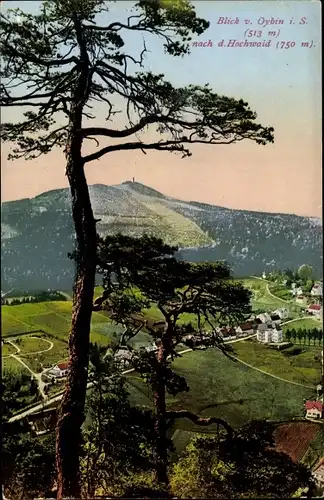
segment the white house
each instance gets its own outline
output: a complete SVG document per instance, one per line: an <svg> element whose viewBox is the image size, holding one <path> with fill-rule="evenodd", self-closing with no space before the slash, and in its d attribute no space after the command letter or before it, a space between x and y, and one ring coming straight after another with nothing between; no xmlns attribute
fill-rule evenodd
<svg viewBox="0 0 324 500"><path fill-rule="evenodd" d="M275 343L279 343L283 342L283 334L282 330L278 327L272 329L272 338L271 342Z"/></svg>
<svg viewBox="0 0 324 500"><path fill-rule="evenodd" d="M273 314L275 314L279 316L281 320L285 320L289 318L289 312L287 308L279 308L274 311L273 310Z"/></svg>
<svg viewBox="0 0 324 500"><path fill-rule="evenodd" d="M262 313L257 316L257 319L260 319L262 323L270 323L271 321L271 319L270 314L265 312L266 313Z"/></svg>
<svg viewBox="0 0 324 500"><path fill-rule="evenodd" d="M257 332L257 339L259 342L266 343L279 343L283 341L283 333L281 329L275 325L269 324L263 324L265 323L258 325Z"/></svg>
<svg viewBox="0 0 324 500"><path fill-rule="evenodd" d="M303 304L305 305L307 301L306 299L307 298L302 295L300 295L296 297L296 303Z"/></svg>
<svg viewBox="0 0 324 500"><path fill-rule="evenodd" d="M304 405L306 412L306 418L319 419L323 418L323 404L319 401L306 401L305 405Z"/></svg>
<svg viewBox="0 0 324 500"><path fill-rule="evenodd" d="M55 377L56 378L60 378L64 377L68 374L69 368L69 363L67 362L63 362L61 363L60 363L51 368L47 373L47 374Z"/></svg>
<svg viewBox="0 0 324 500"><path fill-rule="evenodd" d="M149 344L151 345L145 347L145 350L148 352L156 351L158 348L156 344L154 342L153 344Z"/></svg>
<svg viewBox="0 0 324 500"><path fill-rule="evenodd" d="M320 316L322 311L322 306L319 304L310 304L307 310L308 314L311 314L316 316Z"/></svg>
<svg viewBox="0 0 324 500"><path fill-rule="evenodd" d="M132 353L129 350L125 349L119 349L114 356L116 360L120 362L120 363L123 367L127 366L130 362L132 357Z"/></svg>
<svg viewBox="0 0 324 500"><path fill-rule="evenodd" d="M254 333L254 329L252 324L250 323L242 323L244 324L240 324L236 329L236 333L238 337L240 337L250 335Z"/></svg>
<svg viewBox="0 0 324 500"><path fill-rule="evenodd" d="M321 297L323 296L323 292L322 285L319 283L315 283L311 291L311 295L315 297Z"/></svg>

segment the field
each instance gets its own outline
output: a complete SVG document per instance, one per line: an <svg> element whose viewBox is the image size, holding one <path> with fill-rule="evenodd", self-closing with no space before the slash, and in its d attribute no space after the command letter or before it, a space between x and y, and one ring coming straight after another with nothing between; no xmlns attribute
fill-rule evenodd
<svg viewBox="0 0 324 500"><path fill-rule="evenodd" d="M313 441L321 429L321 425L319 424L307 422L296 422L282 425L277 428L275 434L276 450L288 454L293 461L300 462L305 455L308 449L310 442Z"/></svg>
<svg viewBox="0 0 324 500"><path fill-rule="evenodd" d="M288 302L288 303L284 300L280 300L280 298L273 296L269 293L268 288L269 283L266 281L258 278L248 277L238 281L243 282L244 286L252 291L253 295L251 301L253 310L256 311L260 310L269 312L274 310L278 308L286 307L290 310L291 317L298 317L302 308L293 302Z"/></svg>
<svg viewBox="0 0 324 500"><path fill-rule="evenodd" d="M276 284L277 283L270 283L269 286L269 288L272 294L284 300L289 301L293 301L292 295L290 291L285 286Z"/></svg>
<svg viewBox="0 0 324 500"><path fill-rule="evenodd" d="M238 281L242 281L245 287L252 291L252 304L253 310L260 310L269 311L283 306L284 302L280 300L273 297L268 293L267 288L268 283L262 279L252 278L245 278Z"/></svg>
<svg viewBox="0 0 324 500"><path fill-rule="evenodd" d="M218 416L223 418L236 428L254 418L265 418L280 421L303 416L303 400L314 396L314 391L306 387L301 387L284 382L252 369L238 362L231 361L214 348L203 352L199 351L190 352L173 362L178 374L185 377L190 387L190 392L180 394L176 397L168 397L168 405L170 409L189 409L203 416ZM2 333L4 338L11 338L17 333L29 331L43 330L50 335L34 333L26 337L21 336L17 345L21 350L18 356L36 372L67 358L67 341L71 318L71 301L2 306ZM268 348L253 341L245 341L234 344L237 357L242 360L268 373L292 382L313 386L318 379L319 367L315 366L314 355L318 352L318 348L307 348L300 354L287 358L283 353ZM243 280L245 285L253 290L253 308L268 311L284 306L283 302L270 296L264 281L251 278ZM111 322L105 313L94 313L92 318L91 333L91 340L107 346L113 335L122 331L122 327L118 327ZM133 403L152 406L152 396L149 389L135 372L128 375L128 383ZM178 451L183 450L193 433L201 433L202 429L194 425L189 420L178 420L173 428L175 445ZM311 328L311 324L315 321L317 327L319 322L313 319L309 319L288 323L287 327ZM161 314L156 306L152 305L144 314L153 320L161 320ZM4 366L21 369L21 365L12 357L3 358ZM149 338L147 333L141 332L136 339L136 343L146 343ZM215 433L215 425L204 429L204 433ZM184 315L181 321L192 321L192 316ZM12 354L11 348L5 343L6 355ZM100 295L102 289L98 286L95 291L96 296ZM53 347L48 350L50 341Z"/></svg>
<svg viewBox="0 0 324 500"><path fill-rule="evenodd" d="M4 338L18 333L27 332L31 332L37 330L43 330L61 340L67 341L71 323L71 311L72 303L69 301L55 301L51 302L47 302L31 304L25 304L14 306L2 306L2 335ZM94 312L92 315L92 322L91 329L92 341L95 341L107 344L112 331L115 328L105 313L101 313Z"/></svg>
<svg viewBox="0 0 324 500"><path fill-rule="evenodd" d="M287 350L278 351L260 343L254 340L243 341L233 344L236 356L240 359L259 369L289 381L307 385L316 385L320 378L321 372L320 363L313 358L317 353L320 354L320 347L315 347L301 346L303 352L291 356L287 356Z"/></svg>
<svg viewBox="0 0 324 500"><path fill-rule="evenodd" d="M322 329L322 323L319 319L313 318L304 318L302 319L297 319L288 323L284 324L282 329L284 334L287 329L293 330L292 329L298 330L299 329L314 329L312 328Z"/></svg>
<svg viewBox="0 0 324 500"><path fill-rule="evenodd" d="M288 421L295 417L303 417L303 400L314 396L314 390L296 386L277 380L231 360L215 349L204 351L197 351L191 352L174 361L174 366L178 374L185 377L190 388L189 393L182 393L174 397L168 397L168 408L173 409L188 409L203 416L214 416L223 418L235 427L240 427L253 418L262 418L279 421ZM184 448L194 433L202 433L202 428L196 426L186 419L178 419L174 426L174 432L175 445L178 452ZM141 405L152 406L152 397L149 389L136 374L132 373L128 377L132 402ZM203 433L214 433L217 427L213 425L203 429Z"/></svg>

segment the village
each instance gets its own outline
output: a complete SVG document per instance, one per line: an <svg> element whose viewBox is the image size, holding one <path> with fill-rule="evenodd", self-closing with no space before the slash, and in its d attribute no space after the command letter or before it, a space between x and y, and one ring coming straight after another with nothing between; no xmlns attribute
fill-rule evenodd
<svg viewBox="0 0 324 500"><path fill-rule="evenodd" d="M322 282L313 283L311 290L307 292L302 286L293 284L289 290L291 297L289 301L282 301L282 307L278 307L271 310L256 311L242 323L215 327L211 336L211 331L203 330L199 333L195 332L184 336L179 346L181 354L187 352L205 350L210 346L211 339L221 344L234 344L238 342L252 341L267 348L281 351L294 345L287 337L287 331L282 326L299 320L296 314L292 312L294 303L298 304L298 309L302 318L312 318L321 326L323 312L322 307ZM69 371L69 364L67 360L63 360L42 371L38 378L42 380L41 384L44 392L44 402L50 402L53 386L63 387ZM324 405L322 384L318 383L316 387L316 397L299 401L303 410L303 420L312 423L324 424ZM125 371L132 371L131 364L133 353L139 348L148 352L158 350L160 342L158 338L153 342L135 346L122 345L114 351L106 350L113 354L121 369ZM28 421L34 433L38 436L45 434L56 424L56 409L51 407L47 409L43 407L41 411L28 414ZM324 488L324 456L313 469L313 474L319 487ZM158 320L155 324L163 329L164 323ZM263 277L259 280L270 282ZM282 279L279 285L282 286Z"/></svg>

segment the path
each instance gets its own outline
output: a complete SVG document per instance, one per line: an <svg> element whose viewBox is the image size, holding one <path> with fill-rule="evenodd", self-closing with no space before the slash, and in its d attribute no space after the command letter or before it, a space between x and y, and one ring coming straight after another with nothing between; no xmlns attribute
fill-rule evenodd
<svg viewBox="0 0 324 500"><path fill-rule="evenodd" d="M21 360L21 358L16 355L12 354L11 356L24 366L33 376L37 381L39 391L43 399L45 400L48 398L47 397L44 391L45 384L42 379L41 376L43 372L39 374L32 371L30 367L25 363Z"/></svg>
<svg viewBox="0 0 324 500"><path fill-rule="evenodd" d="M24 355L35 354L41 354L50 350L54 347L54 343L50 341L47 339L42 338L42 341L44 341L50 344L50 347L46 349L39 351L28 351L24 353ZM21 353L21 350L13 341L7 340L5 341L10 344L17 349L17 351L16 356L20 351ZM10 354L9 355L5 355L1 357L3 358L7 358L13 355ZM29 336L29 338L39 339L39 337L35 337Z"/></svg>
<svg viewBox="0 0 324 500"><path fill-rule="evenodd" d="M266 288L267 293L273 298L280 301L291 305L292 303L292 301L290 301L286 300L274 295L274 293L273 295L269 288L269 283L267 283Z"/></svg>
<svg viewBox="0 0 324 500"><path fill-rule="evenodd" d="M9 340L5 341L7 342L13 346L15 349L16 347L17 353L21 352L21 350L16 344L15 345L13 341ZM10 356L12 355L7 355Z"/></svg>
<svg viewBox="0 0 324 500"><path fill-rule="evenodd" d="M291 381L287 380L260 369L255 367L254 366L247 363L236 357L232 356L235 360L247 366L252 369L276 379L289 384L298 386L314 390L314 386L310 386Z"/></svg>
<svg viewBox="0 0 324 500"><path fill-rule="evenodd" d="M41 354L50 350L54 347L54 343L47 339L41 338L41 340L46 342L50 344L50 347L46 349L39 351L31 351L24 354ZM35 337L29 336L29 338L33 338L38 340L39 338L40 337Z"/></svg>
<svg viewBox="0 0 324 500"><path fill-rule="evenodd" d="M8 355L8 357L12 357L18 361L21 364L30 372L37 382L39 391L41 396L46 401L48 397L44 390L46 383L42 379L42 374L49 370L44 368L41 373L36 373L17 355L22 350L12 341L8 340L7 342L17 349L17 354L12 354ZM50 344L49 348L39 351L31 351L30 354L41 354L48 351L52 349L54 345L51 341L42 338L42 340ZM30 338L39 339L38 337L29 336Z"/></svg>
<svg viewBox="0 0 324 500"><path fill-rule="evenodd" d="M307 319L314 319L314 317L306 316L301 316L303 317L292 319L282 323L282 325L286 325L286 324L302 320Z"/></svg>

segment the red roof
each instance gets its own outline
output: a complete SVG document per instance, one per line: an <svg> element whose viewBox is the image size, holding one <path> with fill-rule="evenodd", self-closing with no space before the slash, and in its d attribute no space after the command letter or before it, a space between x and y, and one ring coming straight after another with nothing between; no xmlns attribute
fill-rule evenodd
<svg viewBox="0 0 324 500"><path fill-rule="evenodd" d="M240 327L242 331L244 331L248 330L253 329L253 327L251 323L244 323L238 326Z"/></svg>
<svg viewBox="0 0 324 500"><path fill-rule="evenodd" d="M68 362L65 362L57 364L57 366L60 370L64 371L62 370L67 370L69 368L69 364Z"/></svg>
<svg viewBox="0 0 324 500"><path fill-rule="evenodd" d="M305 406L305 408L306 410L317 409L317 410L322 412L323 410L323 404L319 401L306 401Z"/></svg>
<svg viewBox="0 0 324 500"><path fill-rule="evenodd" d="M315 310L319 310L321 309L321 305L319 304L311 304L308 309Z"/></svg>

